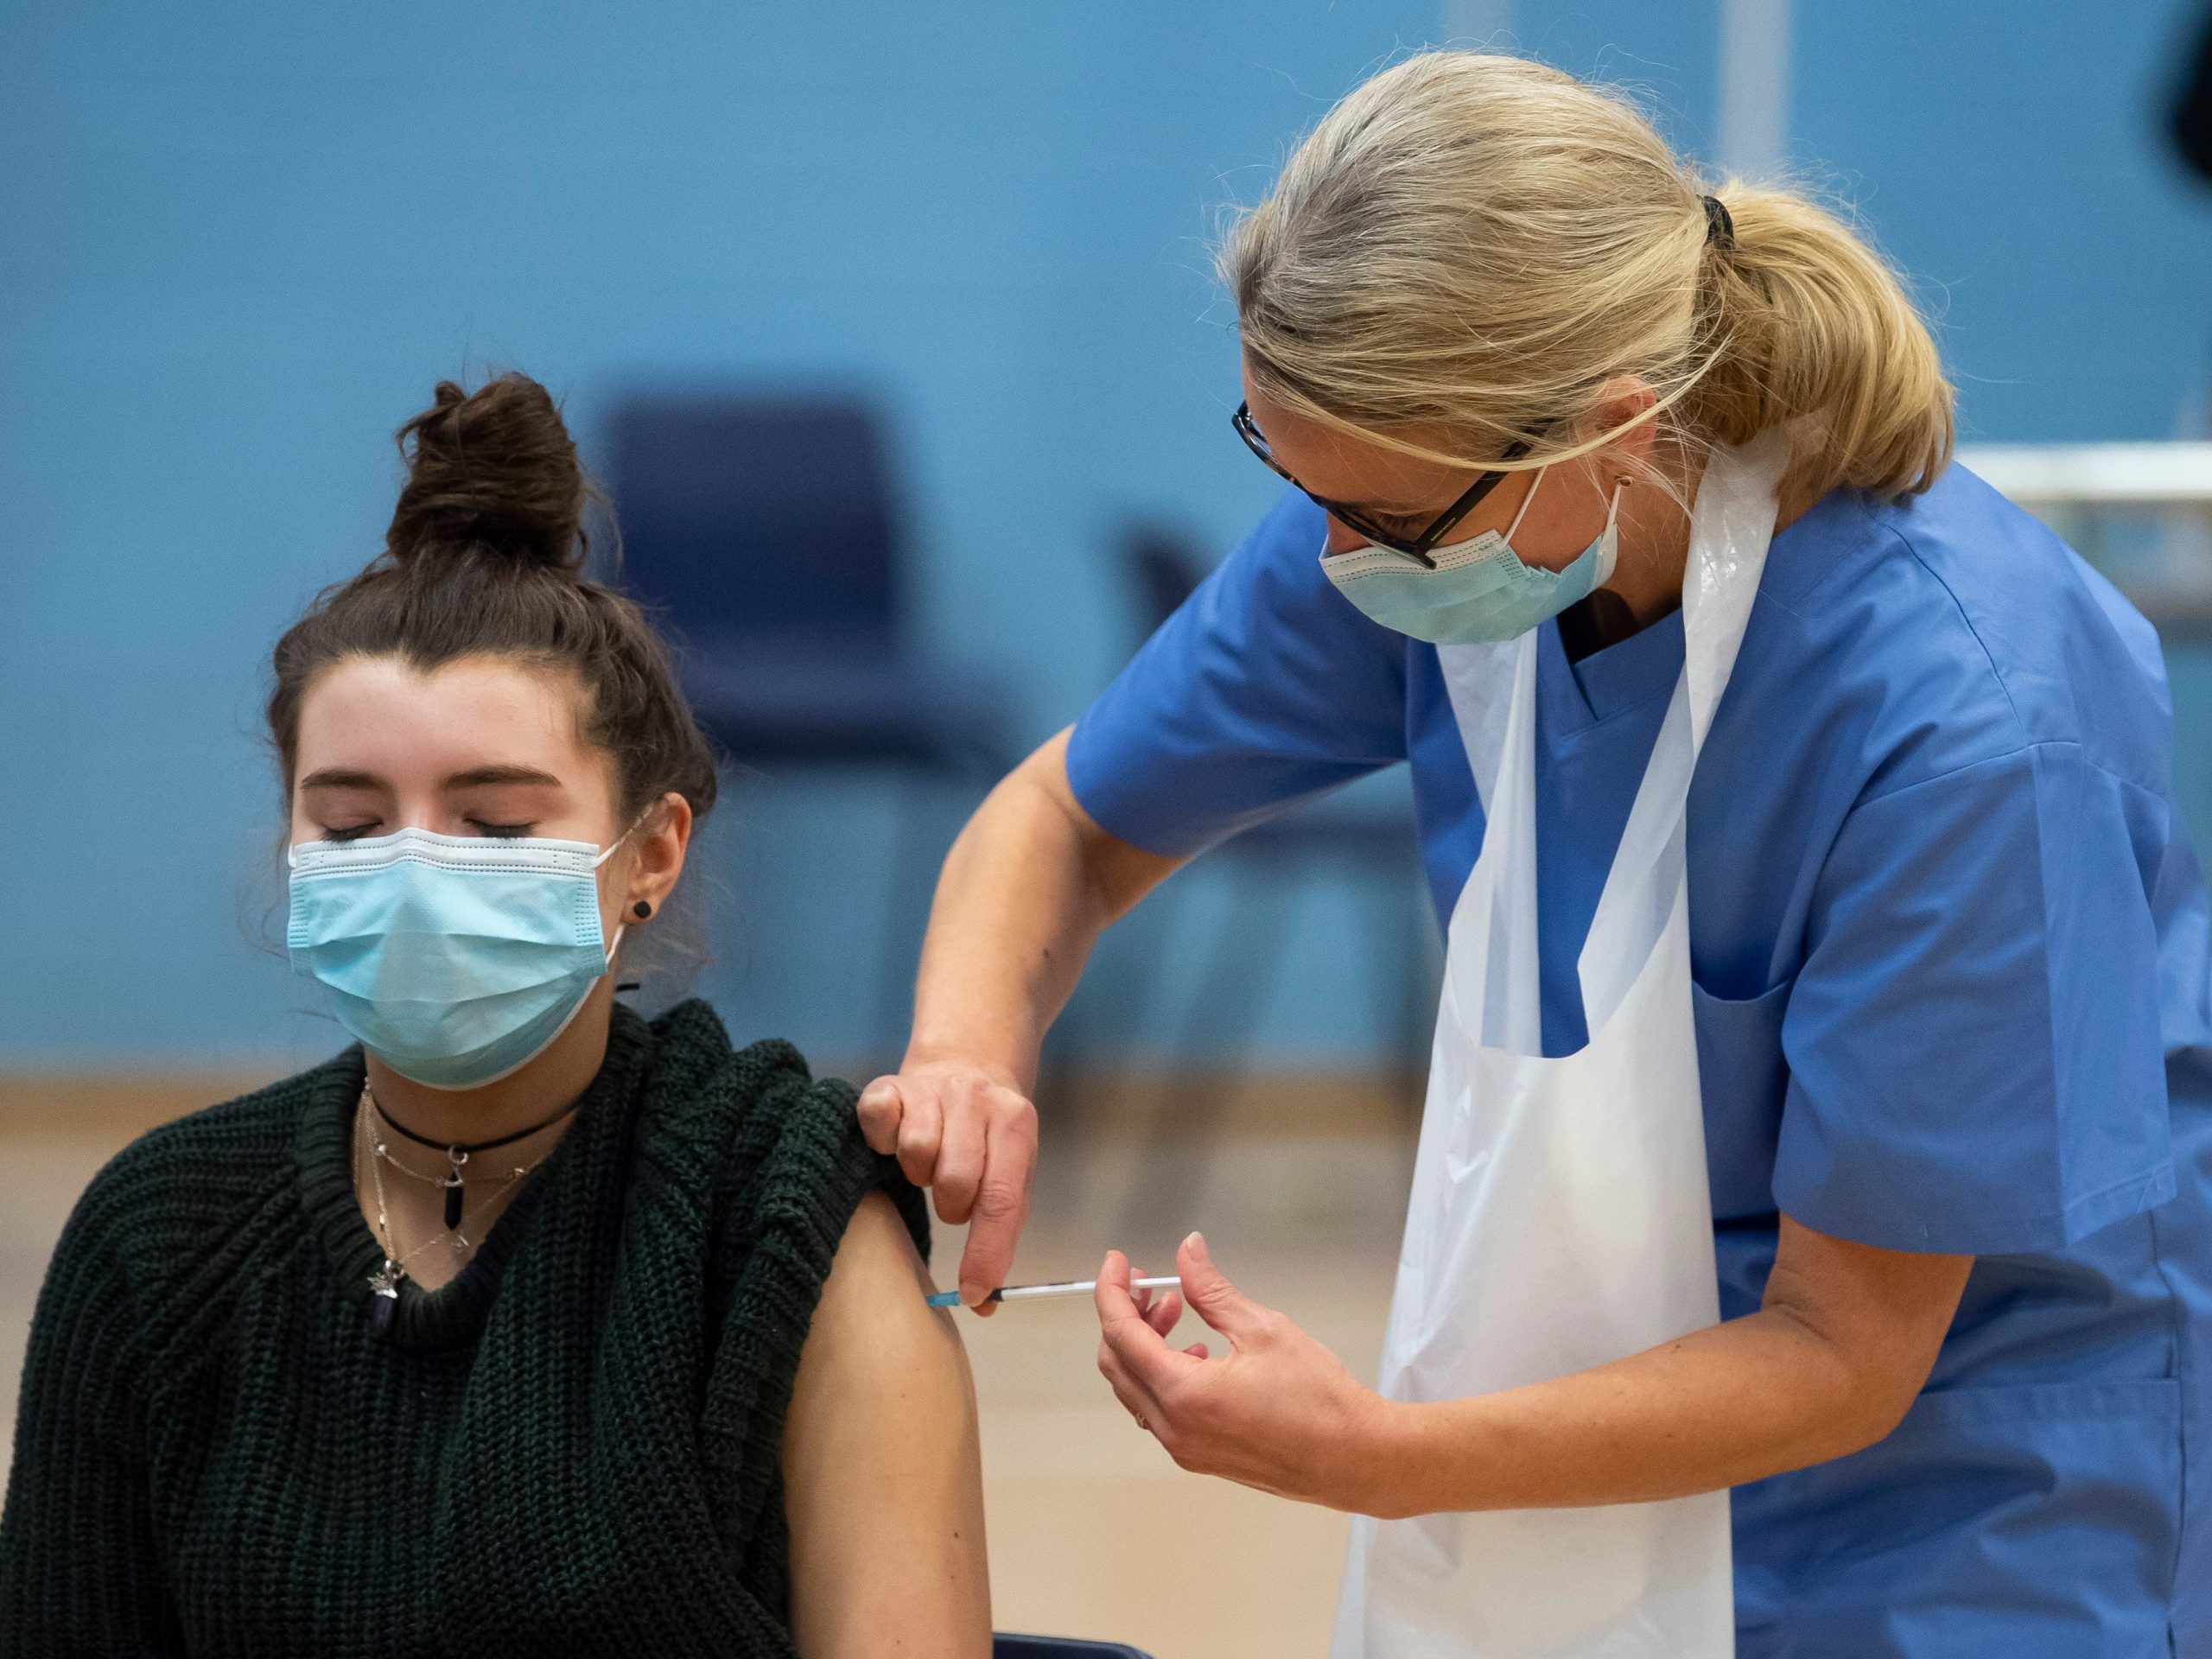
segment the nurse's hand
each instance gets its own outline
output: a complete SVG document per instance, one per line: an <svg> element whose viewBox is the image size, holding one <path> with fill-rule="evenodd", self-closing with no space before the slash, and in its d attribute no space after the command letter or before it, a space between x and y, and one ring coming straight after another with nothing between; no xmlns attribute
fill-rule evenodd
<svg viewBox="0 0 2212 1659"><path fill-rule="evenodd" d="M896 1075L876 1078L859 1097L858 1112L865 1139L876 1152L895 1155L909 1181L934 1189L936 1211L946 1224L970 1227L958 1274L962 1300L977 1313L989 1316L998 1306L982 1299L1008 1281L1020 1231L1027 1220L1039 1140L1035 1107L1009 1078L970 1063L908 1064Z"/></svg>
<svg viewBox="0 0 2212 1659"><path fill-rule="evenodd" d="M1376 1479L1376 1459L1368 1454L1387 1404L1358 1382L1328 1350L1281 1314L1246 1299L1212 1264L1202 1236L1193 1232L1177 1253L1184 1300L1226 1340L1226 1351L1215 1357L1203 1342L1178 1351L1166 1341L1157 1309L1141 1305L1131 1296L1129 1263L1120 1252L1109 1252L1098 1274L1095 1300L1103 1328L1098 1366L1132 1417L1186 1471L1218 1476L1279 1496L1370 1515L1389 1513L1389 1499Z"/></svg>

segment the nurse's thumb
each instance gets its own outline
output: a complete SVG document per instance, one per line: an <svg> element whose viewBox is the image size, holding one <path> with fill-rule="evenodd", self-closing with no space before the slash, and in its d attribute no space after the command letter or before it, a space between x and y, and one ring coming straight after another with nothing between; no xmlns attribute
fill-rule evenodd
<svg viewBox="0 0 2212 1659"><path fill-rule="evenodd" d="M894 1155L898 1149L898 1137L904 1104L899 1082L895 1076L877 1077L860 1095L856 1103L856 1113L867 1143L874 1152L886 1155Z"/></svg>
<svg viewBox="0 0 2212 1659"><path fill-rule="evenodd" d="M1208 1325L1234 1339L1255 1333L1266 1312L1240 1292L1213 1263L1202 1235L1195 1231L1184 1240L1178 1251L1178 1264L1185 1301Z"/></svg>

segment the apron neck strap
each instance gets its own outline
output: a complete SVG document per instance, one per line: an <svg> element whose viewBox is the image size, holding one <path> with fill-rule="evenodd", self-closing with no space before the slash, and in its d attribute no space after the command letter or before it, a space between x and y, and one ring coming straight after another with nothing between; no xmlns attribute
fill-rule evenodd
<svg viewBox="0 0 2212 1659"><path fill-rule="evenodd" d="M1715 449L1705 470L1693 509L1683 588L1684 664L1605 884L1578 963L1586 1022L1593 1033L1611 1018L1660 938L1683 880L1685 808L1696 760L1733 669L1759 582L1777 514L1777 491L1789 457L1786 440L1776 432L1739 448ZM1451 923L1483 932L1478 1007L1484 1040L1524 1053L1541 1053L1534 802L1536 634L1497 644L1439 647L1440 664L1485 816L1482 851Z"/></svg>
<svg viewBox="0 0 2212 1659"><path fill-rule="evenodd" d="M1779 430L1769 430L1741 447L1715 449L1708 461L1693 508L1688 554L1683 581L1684 675L1693 756L1700 750L1740 648L1778 514L1778 489L1789 460L1789 442Z"/></svg>
<svg viewBox="0 0 2212 1659"><path fill-rule="evenodd" d="M1683 590L1684 668L1656 741L1577 963L1586 1020L1593 1033L1620 1007L1663 931L1686 878L1686 807L1696 762L1735 664L1760 581L1777 512L1777 487L1789 458L1786 439L1770 432L1737 449L1716 449L1709 461L1694 502Z"/></svg>

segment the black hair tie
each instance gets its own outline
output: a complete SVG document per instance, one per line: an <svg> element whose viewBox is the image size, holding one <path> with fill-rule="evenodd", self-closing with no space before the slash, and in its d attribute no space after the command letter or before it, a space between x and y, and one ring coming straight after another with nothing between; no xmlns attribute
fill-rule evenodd
<svg viewBox="0 0 2212 1659"><path fill-rule="evenodd" d="M1735 247L1736 235L1732 218L1725 204L1716 196L1706 194L1700 198L1707 219L1708 244L1716 245L1725 253Z"/></svg>

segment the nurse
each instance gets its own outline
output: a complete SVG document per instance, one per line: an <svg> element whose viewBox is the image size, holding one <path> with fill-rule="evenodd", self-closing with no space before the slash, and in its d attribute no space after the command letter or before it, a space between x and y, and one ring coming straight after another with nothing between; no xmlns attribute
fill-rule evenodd
<svg viewBox="0 0 2212 1659"><path fill-rule="evenodd" d="M1130 1413L1185 1467L1356 1513L1338 1656L2212 1656L2212 1033L2205 890L2171 799L2168 698L2152 629L2061 543L1949 459L1953 402L1928 334L1891 274L1844 226L1790 193L1699 181L1624 99L1529 62L1434 53L1377 75L1322 120L1224 253L1245 350L1238 435L1291 488L1082 719L1007 778L962 835L941 878L904 1065L863 1096L866 1132L971 1230L961 1287L970 1303L1007 1276L1028 1199L1037 1048L1099 932L1188 857L1267 815L1382 766L1408 762L1448 960L1417 1167L1379 1386L1365 1388L1309 1336L1239 1294L1193 1236L1179 1262L1192 1305L1225 1340L1178 1351L1164 1339L1180 1308L1132 1298L1118 1255L1102 1271L1102 1368Z"/></svg>

